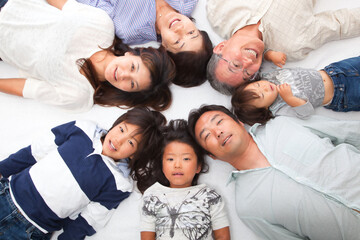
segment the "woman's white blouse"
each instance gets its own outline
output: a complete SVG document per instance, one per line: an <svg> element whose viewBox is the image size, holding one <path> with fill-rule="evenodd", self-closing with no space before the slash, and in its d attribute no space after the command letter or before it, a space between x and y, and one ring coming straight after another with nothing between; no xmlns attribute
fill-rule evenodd
<svg viewBox="0 0 360 240"><path fill-rule="evenodd" d="M102 50L98 47L107 47L111 45L114 38L114 26L109 16L102 10L79 3L74 0L68 0L61 10L50 5L45 0L11 0L5 5L0 14L0 57L6 62L20 69L20 76L27 79L22 93L25 98L32 98L48 104L56 105L71 111L85 111L92 107L94 90L87 79L80 72L76 61L81 58L87 58L96 52Z"/></svg>

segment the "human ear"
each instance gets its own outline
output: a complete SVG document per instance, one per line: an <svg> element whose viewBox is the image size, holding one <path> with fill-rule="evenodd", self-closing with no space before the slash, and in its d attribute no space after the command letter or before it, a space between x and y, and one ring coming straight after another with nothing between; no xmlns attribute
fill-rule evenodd
<svg viewBox="0 0 360 240"><path fill-rule="evenodd" d="M217 159L213 154L210 153L206 154L214 160L218 160Z"/></svg>
<svg viewBox="0 0 360 240"><path fill-rule="evenodd" d="M197 174L200 173L202 167L203 166L199 165L198 164L196 172Z"/></svg>
<svg viewBox="0 0 360 240"><path fill-rule="evenodd" d="M236 121L240 124L238 125L244 126L244 123L239 120Z"/></svg>
<svg viewBox="0 0 360 240"><path fill-rule="evenodd" d="M222 52L222 50L226 43L226 40L225 40L221 42L213 48L213 53L217 54L221 54Z"/></svg>
<svg viewBox="0 0 360 240"><path fill-rule="evenodd" d="M161 45L166 49L164 50L168 50L168 47L165 41L162 41Z"/></svg>

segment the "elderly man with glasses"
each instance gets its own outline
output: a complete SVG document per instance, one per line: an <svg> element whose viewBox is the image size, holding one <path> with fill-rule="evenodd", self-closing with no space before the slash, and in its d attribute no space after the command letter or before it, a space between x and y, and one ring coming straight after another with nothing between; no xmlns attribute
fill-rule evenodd
<svg viewBox="0 0 360 240"><path fill-rule="evenodd" d="M285 63L286 58L290 61L303 59L311 51L330 41L360 36L360 8L344 9L314 13L315 0L261 0L257 1L239 0L207 0L207 16L213 28L219 35L227 40L220 43L213 49L213 55L208 64L208 80L215 89L225 94L231 94L234 88L242 83L255 77L261 65L265 49L270 51L266 53L265 58L272 61L280 67ZM274 53L279 54L274 57Z"/></svg>

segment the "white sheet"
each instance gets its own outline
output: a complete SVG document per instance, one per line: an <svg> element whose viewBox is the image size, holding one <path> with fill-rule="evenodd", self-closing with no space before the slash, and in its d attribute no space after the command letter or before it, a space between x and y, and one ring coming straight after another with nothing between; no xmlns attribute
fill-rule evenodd
<svg viewBox="0 0 360 240"><path fill-rule="evenodd" d="M1 114L0 135L0 161L10 154L30 144L32 139L39 133L47 130L56 125L77 119L90 119L98 122L105 128L109 128L115 119L125 111L114 107L110 108L95 106L88 112L79 114L69 114L51 106L47 106L35 101L21 98L0 93L0 110ZM199 180L214 188L222 195L226 202L231 224L231 231L232 239L257 239L251 231L237 218L234 207L234 201L233 184L225 185L232 167L222 162L208 158L210 169L209 173L202 175ZM171 87L173 94L173 102L170 108L163 112L168 119L187 118L189 111L204 104L221 104L230 108L230 97L219 94L210 87L207 82L201 86L187 89L176 86ZM88 239L122 239L127 240L140 239L139 226L139 212L138 205L141 195L135 192L127 199L121 203L111 220L104 229ZM313 52L303 61L287 63L287 67L305 67L319 69L332 62L360 55L360 37L344 40L329 43ZM213 32L206 18L206 0L200 0L193 15L199 28L208 32L214 45L223 40ZM360 0L318 0L315 10L320 11L345 7L360 7ZM338 113L320 107L315 111L319 114L341 119L360 120L360 112ZM0 78L17 76L17 70L0 61ZM265 62L264 67L269 68L274 67L270 64Z"/></svg>

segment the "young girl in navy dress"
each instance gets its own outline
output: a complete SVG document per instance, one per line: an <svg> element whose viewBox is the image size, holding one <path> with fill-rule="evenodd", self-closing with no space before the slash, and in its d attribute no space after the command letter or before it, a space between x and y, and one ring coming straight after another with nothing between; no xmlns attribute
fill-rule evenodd
<svg viewBox="0 0 360 240"><path fill-rule="evenodd" d="M156 183L146 190L143 196L141 208L141 239L189 239L193 240L198 239L230 239L229 224L227 216L224 207L224 202L218 193L204 184L197 185L197 181L200 173L206 170L207 166L204 160L204 151L191 136L187 129L187 124L185 120L176 120L170 122L164 132L164 140L160 154L153 166Z"/></svg>

